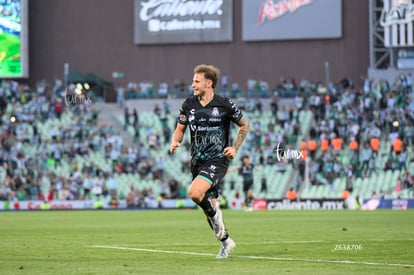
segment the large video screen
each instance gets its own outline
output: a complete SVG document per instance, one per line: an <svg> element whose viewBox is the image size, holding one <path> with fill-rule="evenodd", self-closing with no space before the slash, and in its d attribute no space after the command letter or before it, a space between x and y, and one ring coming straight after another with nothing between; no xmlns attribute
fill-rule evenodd
<svg viewBox="0 0 414 275"><path fill-rule="evenodd" d="M28 77L28 0L0 0L0 78L19 78Z"/></svg>
<svg viewBox="0 0 414 275"><path fill-rule="evenodd" d="M160 44L183 43L225 42L233 41L233 0L139 0L135 0L134 19L134 40L136 44Z"/></svg>
<svg viewBox="0 0 414 275"><path fill-rule="evenodd" d="M302 39L315 39L338 38L342 37L342 0L243 0L242 5L242 41L249 41L274 40Z"/></svg>

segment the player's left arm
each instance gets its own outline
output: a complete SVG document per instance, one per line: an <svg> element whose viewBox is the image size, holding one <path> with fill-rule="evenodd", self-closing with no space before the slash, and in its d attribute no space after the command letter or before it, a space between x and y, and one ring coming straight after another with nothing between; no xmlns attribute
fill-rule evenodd
<svg viewBox="0 0 414 275"><path fill-rule="evenodd" d="M249 131L249 125L247 120L243 115L239 120L235 122L239 127L238 132L233 145L224 149L224 154L228 159L232 159L234 158L245 139Z"/></svg>

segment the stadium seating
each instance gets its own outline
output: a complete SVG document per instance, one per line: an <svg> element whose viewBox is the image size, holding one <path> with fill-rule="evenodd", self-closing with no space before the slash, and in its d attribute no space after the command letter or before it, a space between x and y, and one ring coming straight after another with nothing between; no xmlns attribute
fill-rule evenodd
<svg viewBox="0 0 414 275"><path fill-rule="evenodd" d="M319 185L305 185L298 181L298 169L290 162L282 166L281 163L260 165L254 148L257 143L253 134L249 135L242 148L242 154L255 155L254 161L257 168L254 173L254 196L266 198L283 198L287 189L292 186L299 186L299 198L339 198L346 187L346 178L344 172L329 185L324 176L318 175ZM38 156L44 150L48 150L49 142L52 138L51 134L54 128L72 130L80 117L71 108L67 108L62 114L60 119L53 115L44 120L36 119L35 123L42 138L43 142L40 146L30 143L22 143L19 149L25 156L34 160L41 170L47 172L41 179L41 192L47 194L51 186L51 178L46 175L53 172L56 176L67 177L77 166L77 171L81 171L91 159L98 168L111 172L112 167L109 159L105 155L103 146L94 151L88 150L89 158L76 154L72 163L65 155L62 159L60 165L51 166ZM172 156L167 154L169 142L163 139L163 122L167 124L172 131L174 127L176 119L174 115L162 112L160 117L149 110L140 112L139 117L139 128L141 146L148 152L148 157L152 163L161 157L164 161L164 173L166 182L173 177L181 183L188 184L191 180L191 175L187 172L183 173L181 169L181 153ZM252 127L259 127L262 135L258 145L263 151L265 162L268 155L274 154L272 150L278 142L278 134L283 133L287 136L291 146L299 148L301 141L306 138L314 121L313 113L308 110L297 113L297 122L300 126L299 136L293 136L293 127L289 126L287 130L276 121L277 117L267 110L262 112L250 110L244 112ZM376 171L369 176L355 177L352 183L353 187L352 195L368 198L375 194L390 198L413 196L413 190L402 190L399 194L395 189L396 179L404 174L396 168L392 171L384 171L383 167L390 154L390 143L383 138L376 162ZM145 189L152 190L154 196L158 196L160 192L160 182L151 175L141 176L137 173L120 173L117 177L118 196L124 196L130 192L131 186L140 191ZM225 184L222 191L227 198L232 198L242 190L242 178L235 170L240 164L240 160L234 160L230 167L230 171L225 178ZM338 158L343 167L347 167L351 160L348 150L345 145L343 150L338 154ZM2 120L7 121L12 113L23 108L21 104L8 104L7 108ZM408 155L407 170L414 175L414 155L413 148L408 147ZM147 138L149 132L160 137L156 148L150 149ZM265 145L265 136L268 131L268 124L273 124L274 130L269 143ZM31 137L33 129L23 122L17 124L17 128L27 128L27 135ZM127 125L126 132L130 137L134 137L136 131L132 125ZM262 177L267 179L267 191L262 193L261 184ZM121 127L125 124L123 115L119 114L116 118L117 122ZM5 179L6 170L0 166L0 178ZM35 107L34 102L28 102L24 108ZM189 143L189 135L187 134L183 143ZM130 144L122 144L126 147L138 145L134 143ZM236 131L232 131L232 139L236 136ZM71 141L76 138L72 132ZM234 188L230 188L230 183L234 183ZM120 158L127 158L123 154ZM181 152L185 149L180 148Z"/></svg>

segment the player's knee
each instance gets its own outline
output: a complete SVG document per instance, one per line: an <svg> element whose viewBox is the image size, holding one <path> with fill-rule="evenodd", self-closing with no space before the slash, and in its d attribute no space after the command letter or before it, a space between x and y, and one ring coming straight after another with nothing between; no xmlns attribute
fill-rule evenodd
<svg viewBox="0 0 414 275"><path fill-rule="evenodd" d="M196 203L200 203L202 201L203 197L204 194L193 188L190 188L190 190L188 192L189 197Z"/></svg>

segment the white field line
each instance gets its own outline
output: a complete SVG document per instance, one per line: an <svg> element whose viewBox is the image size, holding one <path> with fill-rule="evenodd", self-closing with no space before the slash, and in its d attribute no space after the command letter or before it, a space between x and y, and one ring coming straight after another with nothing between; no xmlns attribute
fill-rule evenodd
<svg viewBox="0 0 414 275"><path fill-rule="evenodd" d="M371 262L361 261L363 262L344 260L329 260L317 259L295 258L285 258L273 257L253 256L231 255L232 258L251 259L266 260L279 261L298 262L321 263L343 264L358 265L383 266L387 266L404 267L414 268L414 264L396 263L389 263ZM137 251L153 253L176 254L186 255L205 256L214 257L215 254L208 253L192 252L180 251L162 250L156 249L134 248L118 246L94 245L93 248L112 249L120 250Z"/></svg>
<svg viewBox="0 0 414 275"><path fill-rule="evenodd" d="M246 242L237 242L238 245L243 245L262 244L266 245L273 244L290 244L323 243L330 243L345 244L343 245L350 244L359 244L362 242L376 242L399 241L414 241L414 239L408 238L410 239L369 239L335 240L297 240L275 241L268 241ZM212 243L197 243L177 242L179 243L160 244L160 246L205 246L210 246ZM151 247L157 246L152 243L143 243L139 246L153 246ZM118 245L128 247L130 244L122 244Z"/></svg>

